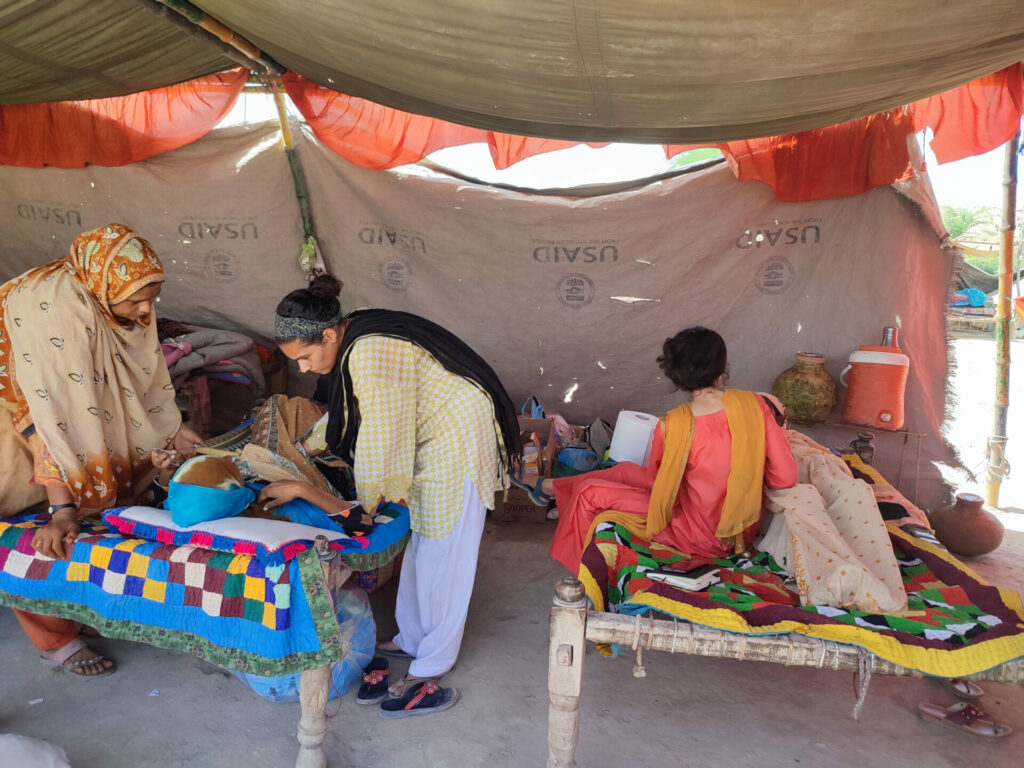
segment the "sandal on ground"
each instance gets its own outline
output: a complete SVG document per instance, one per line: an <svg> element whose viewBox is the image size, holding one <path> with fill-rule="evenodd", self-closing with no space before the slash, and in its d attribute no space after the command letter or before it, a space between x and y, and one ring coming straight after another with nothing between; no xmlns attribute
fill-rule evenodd
<svg viewBox="0 0 1024 768"><path fill-rule="evenodd" d="M391 644L394 648L386 647L383 643L375 645L375 654L388 657L395 658L413 659L413 656L396 645L393 640L391 641L384 641Z"/></svg>
<svg viewBox="0 0 1024 768"><path fill-rule="evenodd" d="M930 721L983 738L994 739L1002 738L1012 733L1012 728L998 723L989 715L971 702L962 701L954 704L947 708L929 703L919 703L919 715L922 719Z"/></svg>
<svg viewBox="0 0 1024 768"><path fill-rule="evenodd" d="M513 485L527 492L532 503L537 506L543 507L547 507L553 499L553 496L546 493L541 489L545 478L541 477L536 481L535 485L531 486L525 481L522 472L522 467L519 471L511 475L509 479Z"/></svg>
<svg viewBox="0 0 1024 768"><path fill-rule="evenodd" d="M459 693L456 688L440 688L432 679L423 679L406 690L401 696L384 700L380 705L380 714L383 719L394 719L431 714L449 709L458 701Z"/></svg>
<svg viewBox="0 0 1024 768"><path fill-rule="evenodd" d="M449 669L439 674L424 677L416 676L407 673L398 681L394 685L389 687L388 692L389 698L401 698L409 689L422 682L437 682L449 675L455 668L454 664Z"/></svg>
<svg viewBox="0 0 1024 768"><path fill-rule="evenodd" d="M386 658L376 657L363 669L363 681L355 697L356 704L364 705L377 704L388 697L389 675L389 663Z"/></svg>
<svg viewBox="0 0 1024 768"><path fill-rule="evenodd" d="M40 658L40 662L45 665L58 667L80 677L89 678L96 678L108 676L116 671L116 664L103 655L91 650L81 638L76 638L60 648L45 652ZM110 662L110 666L94 674L87 671L90 666L101 665L106 662ZM84 650L93 655L74 661L70 659Z"/></svg>
<svg viewBox="0 0 1024 768"><path fill-rule="evenodd" d="M959 678L931 678L953 695L961 699L971 701L975 701L981 698L985 691L977 684L965 679Z"/></svg>

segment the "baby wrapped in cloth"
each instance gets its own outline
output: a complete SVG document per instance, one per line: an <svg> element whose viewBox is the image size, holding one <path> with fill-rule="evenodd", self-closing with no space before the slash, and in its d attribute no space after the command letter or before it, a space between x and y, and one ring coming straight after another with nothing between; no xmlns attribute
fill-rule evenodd
<svg viewBox="0 0 1024 768"><path fill-rule="evenodd" d="M241 515L270 518L283 517L293 522L345 533L350 536L365 536L373 530L373 520L356 505L336 515L328 515L318 507L302 499L295 499L269 511L256 502L263 483L247 483L233 461L225 457L199 455L186 460L174 474L168 484L168 494L165 506L171 513L173 522L180 527L189 527L212 520Z"/></svg>

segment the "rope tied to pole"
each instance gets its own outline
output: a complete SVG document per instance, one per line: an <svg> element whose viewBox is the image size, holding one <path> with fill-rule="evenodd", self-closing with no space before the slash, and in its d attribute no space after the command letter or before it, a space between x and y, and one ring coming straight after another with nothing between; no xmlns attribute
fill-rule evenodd
<svg viewBox="0 0 1024 768"><path fill-rule="evenodd" d="M854 675L854 687L857 697L852 714L854 719L858 719L866 698L871 679L874 669L874 655L861 648L858 651L858 668Z"/></svg>

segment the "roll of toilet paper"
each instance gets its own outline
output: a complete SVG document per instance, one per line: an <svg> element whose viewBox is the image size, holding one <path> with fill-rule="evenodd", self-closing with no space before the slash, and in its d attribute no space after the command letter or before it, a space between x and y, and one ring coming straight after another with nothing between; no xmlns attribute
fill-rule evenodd
<svg viewBox="0 0 1024 768"><path fill-rule="evenodd" d="M650 453L650 448L654 431L658 423L657 417L641 412L624 410L619 412L608 454L610 458L618 462L628 461L646 466Z"/></svg>

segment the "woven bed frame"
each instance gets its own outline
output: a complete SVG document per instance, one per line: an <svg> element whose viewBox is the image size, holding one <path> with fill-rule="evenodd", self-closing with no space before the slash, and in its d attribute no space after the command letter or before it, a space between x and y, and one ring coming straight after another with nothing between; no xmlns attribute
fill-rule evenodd
<svg viewBox="0 0 1024 768"><path fill-rule="evenodd" d="M856 674L858 695L853 714L858 716L872 674L923 677L920 672L889 662L855 646L789 633L778 635L747 635L704 627L684 621L589 611L583 586L575 577L565 577L556 586L551 612L548 679L549 701L548 732L548 768L569 768L575 765L574 755L579 735L579 704L585 641L629 646L638 654L633 676L644 677L643 653L652 650L693 655L852 671ZM966 677L972 680L1024 683L1024 661L1024 657Z"/></svg>

